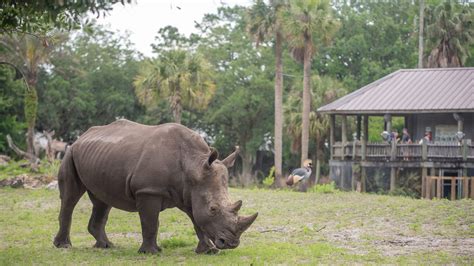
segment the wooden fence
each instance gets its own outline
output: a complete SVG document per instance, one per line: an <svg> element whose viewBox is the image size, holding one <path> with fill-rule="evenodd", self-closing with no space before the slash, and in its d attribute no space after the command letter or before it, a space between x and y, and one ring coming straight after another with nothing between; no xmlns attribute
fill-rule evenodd
<svg viewBox="0 0 474 266"><path fill-rule="evenodd" d="M428 199L437 198L444 198L446 194L449 194L449 199L454 200L464 198L469 198L474 199L474 177L457 177L435 176L427 176L425 182L425 191L426 195L423 197ZM450 191L445 191L446 186L450 187Z"/></svg>

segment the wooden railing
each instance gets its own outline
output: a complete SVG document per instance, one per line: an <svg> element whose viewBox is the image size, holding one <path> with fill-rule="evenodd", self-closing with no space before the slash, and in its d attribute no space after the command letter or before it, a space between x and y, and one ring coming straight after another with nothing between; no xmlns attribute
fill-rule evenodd
<svg viewBox="0 0 474 266"><path fill-rule="evenodd" d="M391 144L387 142L375 143L367 143L365 146L365 155L364 152L364 148L361 142L357 141L358 142L346 142L343 148L342 142L336 142L332 147L332 155L333 159L346 160L344 159L360 160L364 158L369 161L393 160L404 161L474 161L474 145L465 143L461 144L452 142L440 143L414 144Z"/></svg>

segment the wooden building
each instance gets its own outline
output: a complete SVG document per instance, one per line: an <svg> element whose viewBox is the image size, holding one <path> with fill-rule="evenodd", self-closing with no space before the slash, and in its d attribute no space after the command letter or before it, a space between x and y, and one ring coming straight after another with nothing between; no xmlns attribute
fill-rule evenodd
<svg viewBox="0 0 474 266"><path fill-rule="evenodd" d="M358 183L364 192L368 170L373 167L390 169L390 191L396 188L398 168L418 168L421 173L421 196L427 198L437 197L460 198L474 198L474 144L472 140L474 136L474 68L439 68L437 69L405 69L397 71L367 85L360 89L318 109L318 112L330 115L330 143L331 156L329 161L331 178L338 181L340 187L356 189ZM385 141L374 143L369 142L368 128L369 116L380 116L384 118L384 127L379 130ZM393 140L392 121L394 117L402 117L413 143L403 143ZM348 137L348 121L353 121L354 134ZM336 128L336 124L341 126Z"/></svg>

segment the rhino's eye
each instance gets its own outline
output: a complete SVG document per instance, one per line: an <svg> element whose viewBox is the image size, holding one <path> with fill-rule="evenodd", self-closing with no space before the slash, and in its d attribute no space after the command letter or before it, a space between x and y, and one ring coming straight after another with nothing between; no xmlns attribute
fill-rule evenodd
<svg viewBox="0 0 474 266"><path fill-rule="evenodd" d="M210 206L209 209L209 213L211 216L215 216L218 212L218 210L217 206Z"/></svg>

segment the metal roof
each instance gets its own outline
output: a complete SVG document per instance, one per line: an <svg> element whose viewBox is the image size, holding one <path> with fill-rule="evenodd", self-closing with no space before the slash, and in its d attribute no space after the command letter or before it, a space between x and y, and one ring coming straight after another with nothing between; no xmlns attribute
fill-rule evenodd
<svg viewBox="0 0 474 266"><path fill-rule="evenodd" d="M367 85L337 100L318 109L317 111L322 113L337 114L381 114L389 113L393 114L420 113L463 112L474 112L474 67L464 68L443 68L421 69L401 69Z"/></svg>

